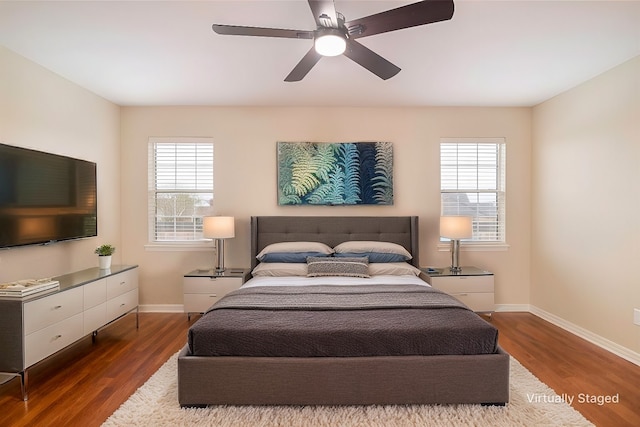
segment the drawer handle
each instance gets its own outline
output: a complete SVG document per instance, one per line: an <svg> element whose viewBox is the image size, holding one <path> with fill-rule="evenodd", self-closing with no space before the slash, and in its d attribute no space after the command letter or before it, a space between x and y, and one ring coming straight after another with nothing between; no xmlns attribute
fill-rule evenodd
<svg viewBox="0 0 640 427"><path fill-rule="evenodd" d="M54 340L56 340L62 338L62 336L63 335L59 334L55 336L54 335Z"/></svg>
<svg viewBox="0 0 640 427"><path fill-rule="evenodd" d="M63 308L62 307L62 305L58 305L53 307L55 310Z"/></svg>
<svg viewBox="0 0 640 427"><path fill-rule="evenodd" d="M211 298L216 298L217 296L217 294L213 294L208 296Z"/></svg>
<svg viewBox="0 0 640 427"><path fill-rule="evenodd" d="M120 281L120 285L122 285L126 284L126 281L122 281L121 283Z"/></svg>
<svg viewBox="0 0 640 427"><path fill-rule="evenodd" d="M469 294L465 293L459 293L456 295L461 296L466 296Z"/></svg>
<svg viewBox="0 0 640 427"><path fill-rule="evenodd" d="M121 303L120 306L121 307L125 306L126 304L125 303Z"/></svg>

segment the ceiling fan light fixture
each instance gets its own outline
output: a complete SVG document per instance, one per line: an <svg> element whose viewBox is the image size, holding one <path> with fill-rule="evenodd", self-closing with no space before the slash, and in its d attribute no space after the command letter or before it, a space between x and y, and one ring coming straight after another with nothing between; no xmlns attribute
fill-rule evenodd
<svg viewBox="0 0 640 427"><path fill-rule="evenodd" d="M323 31L319 36L315 38L314 45L317 53L323 56L337 56L343 54L346 48L346 41L344 36L338 29L328 29Z"/></svg>

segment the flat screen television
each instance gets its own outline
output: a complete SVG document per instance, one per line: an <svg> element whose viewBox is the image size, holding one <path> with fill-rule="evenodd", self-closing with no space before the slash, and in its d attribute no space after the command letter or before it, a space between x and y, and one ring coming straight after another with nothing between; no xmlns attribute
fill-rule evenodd
<svg viewBox="0 0 640 427"><path fill-rule="evenodd" d="M8 145L0 144L0 249L26 245L47 244L67 240L97 236L97 203L96 164L88 161Z"/></svg>

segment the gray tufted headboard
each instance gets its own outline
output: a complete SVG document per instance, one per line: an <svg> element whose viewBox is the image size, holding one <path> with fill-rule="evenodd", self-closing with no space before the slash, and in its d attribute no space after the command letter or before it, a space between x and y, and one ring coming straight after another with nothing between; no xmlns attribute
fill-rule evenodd
<svg viewBox="0 0 640 427"><path fill-rule="evenodd" d="M392 242L399 244L406 248L413 256L411 263L419 268L419 249L418 216L264 216L252 216L251 221L251 269L255 267L258 262L255 257L267 245L274 243L288 241L313 241L322 242L332 247L349 240L368 240Z"/></svg>

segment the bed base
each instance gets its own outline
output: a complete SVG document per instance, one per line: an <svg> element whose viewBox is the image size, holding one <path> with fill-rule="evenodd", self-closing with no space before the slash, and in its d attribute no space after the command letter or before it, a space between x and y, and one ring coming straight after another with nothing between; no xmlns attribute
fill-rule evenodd
<svg viewBox="0 0 640 427"><path fill-rule="evenodd" d="M399 404L476 404L503 405L509 401L509 355L500 348L496 354L470 355L401 356L335 358L331 357L307 358L272 357L213 357L191 356L186 345L178 356L178 399L181 407L215 405L376 405Z"/></svg>
<svg viewBox="0 0 640 427"><path fill-rule="evenodd" d="M181 406L225 405L353 405L396 404L505 404L509 399L509 355L500 348L496 354L472 355L414 356L293 358L285 357L213 357L191 356L186 346L178 357L178 399ZM268 244L286 241L320 241L333 247L339 243L350 240L370 240L394 242L403 246L413 254L413 265L419 266L419 236L417 216L393 217L375 217L260 216L251 218L251 267L256 265L255 255Z"/></svg>

